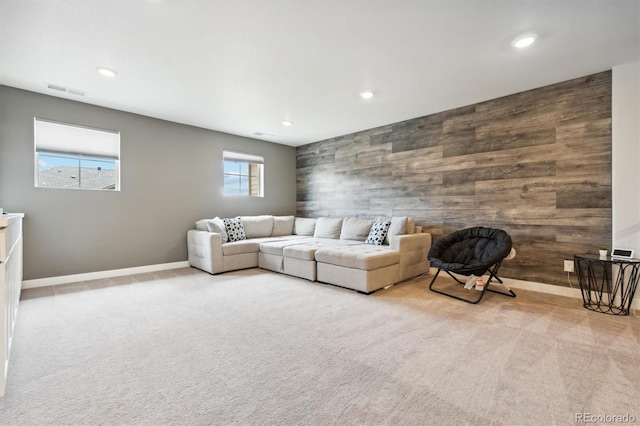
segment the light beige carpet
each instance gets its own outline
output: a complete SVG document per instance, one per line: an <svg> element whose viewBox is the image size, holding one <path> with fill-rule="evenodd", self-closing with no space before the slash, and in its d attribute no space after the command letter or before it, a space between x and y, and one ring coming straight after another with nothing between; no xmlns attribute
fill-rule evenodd
<svg viewBox="0 0 640 426"><path fill-rule="evenodd" d="M418 278L368 296L343 289L255 269L214 276L190 268L24 291L18 316L6 395L0 402L0 425L191 425L228 424L299 425L380 424L391 425L574 425L578 416L631 415L640 423L640 321L638 317L614 317L585 310L579 300L522 291L513 299L488 293L479 305L469 305L428 291L429 277Z"/></svg>

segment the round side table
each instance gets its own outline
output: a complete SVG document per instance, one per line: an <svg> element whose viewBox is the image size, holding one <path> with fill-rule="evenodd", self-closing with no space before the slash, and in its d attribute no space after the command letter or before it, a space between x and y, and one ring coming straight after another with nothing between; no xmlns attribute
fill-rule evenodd
<svg viewBox="0 0 640 426"><path fill-rule="evenodd" d="M623 259L586 254L574 255L574 264L583 298L583 306L593 311L614 315L629 315L630 308L640 277L640 259Z"/></svg>

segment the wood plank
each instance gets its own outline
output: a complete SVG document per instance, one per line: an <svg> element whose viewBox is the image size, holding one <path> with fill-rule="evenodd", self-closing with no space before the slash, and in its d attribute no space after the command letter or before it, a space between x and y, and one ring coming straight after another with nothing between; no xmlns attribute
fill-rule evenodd
<svg viewBox="0 0 640 426"><path fill-rule="evenodd" d="M583 252L595 252L595 248L602 246L611 247L611 236L609 226L596 227L574 226L558 226L556 233L556 241L562 243L567 243L576 247L580 246L589 248L590 249L583 248Z"/></svg>
<svg viewBox="0 0 640 426"><path fill-rule="evenodd" d="M514 130L486 132L479 134L474 134L474 140L472 141L462 139L458 140L447 140L443 155L446 157L508 150L516 148L554 144L556 141L555 132L555 128L549 128L547 129L534 129Z"/></svg>
<svg viewBox="0 0 640 426"><path fill-rule="evenodd" d="M498 166L478 167L472 169L444 172L443 177L443 183L451 185L466 182L474 182L490 180L511 179L517 178L555 176L555 162L551 161L545 161L543 162L520 163L514 164L509 167Z"/></svg>
<svg viewBox="0 0 640 426"><path fill-rule="evenodd" d="M603 191L558 191L557 196L557 208L560 209L588 208L611 208L612 204L611 191L601 190Z"/></svg>

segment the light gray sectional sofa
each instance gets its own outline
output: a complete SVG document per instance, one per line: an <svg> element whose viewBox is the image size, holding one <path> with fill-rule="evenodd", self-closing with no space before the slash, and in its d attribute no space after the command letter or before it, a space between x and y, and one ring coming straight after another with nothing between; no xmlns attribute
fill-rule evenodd
<svg viewBox="0 0 640 426"><path fill-rule="evenodd" d="M239 216L246 238L235 241L227 241L236 237L237 220L229 232L220 218L199 220L196 224L196 229L188 231L189 265L213 274L241 269L257 267L302 278L336 285L368 293L429 271L430 265L427 258L427 253L431 245L431 235L422 231L411 218L399 217L369 219L352 217L342 218L305 218L290 216ZM378 227L386 227L385 223L390 224L383 243ZM371 231L375 222L377 228Z"/></svg>

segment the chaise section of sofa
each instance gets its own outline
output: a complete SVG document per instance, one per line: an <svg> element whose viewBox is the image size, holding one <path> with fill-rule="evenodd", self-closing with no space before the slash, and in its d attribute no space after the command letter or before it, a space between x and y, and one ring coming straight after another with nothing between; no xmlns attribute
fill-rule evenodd
<svg viewBox="0 0 640 426"><path fill-rule="evenodd" d="M242 216L238 218L244 226L244 238L237 241L227 241L238 236L236 231L226 234L222 219L204 219L196 223L196 229L188 231L189 264L212 274L241 269L257 267L310 280L328 283L368 293L429 271L429 263L426 256L431 244L431 235L421 231L409 217L396 217L369 219L351 217L343 218L303 218L291 216ZM388 231L383 245L365 244L374 224L387 223Z"/></svg>
<svg viewBox="0 0 640 426"><path fill-rule="evenodd" d="M318 281L350 288L367 294L400 281L400 253L381 246L363 245L348 247L321 248L316 253Z"/></svg>

